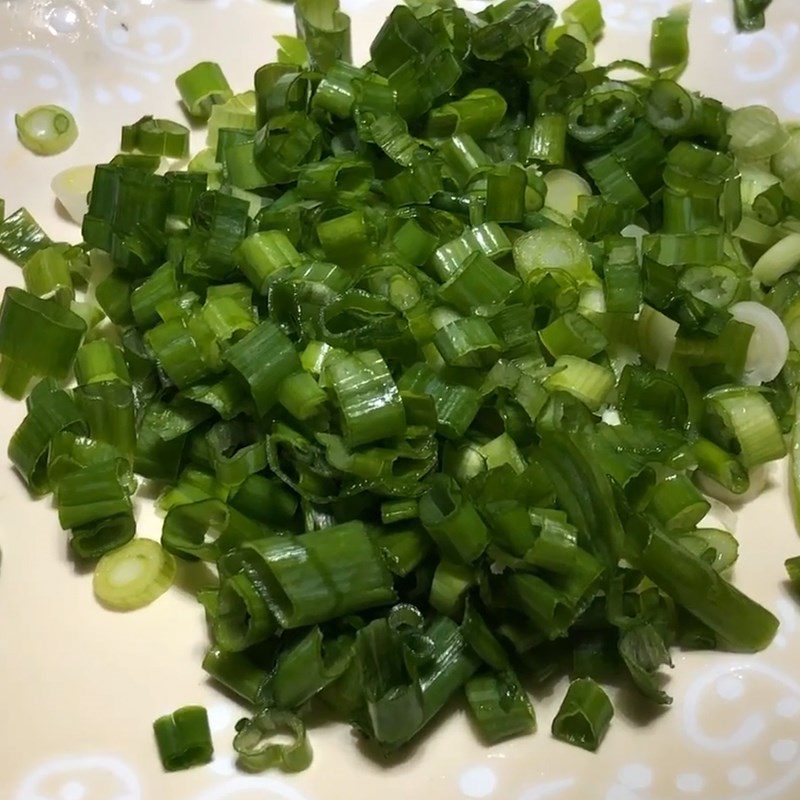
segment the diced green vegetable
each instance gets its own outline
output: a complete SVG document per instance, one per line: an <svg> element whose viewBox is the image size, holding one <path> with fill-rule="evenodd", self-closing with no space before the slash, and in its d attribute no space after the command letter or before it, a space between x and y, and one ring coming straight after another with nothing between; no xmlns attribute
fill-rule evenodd
<svg viewBox="0 0 800 800"><path fill-rule="evenodd" d="M21 143L32 152L41 155L54 155L65 151L76 141L78 134L78 129L75 121L71 113L62 107L54 105L42 105L33 108L23 114L15 114L15 121L18 137Z"/></svg>
<svg viewBox="0 0 800 800"><path fill-rule="evenodd" d="M153 725L158 750L164 768L169 771L177 771L211 762L213 750L206 709L199 706L187 706L177 710L169 715L158 718Z"/></svg>
<svg viewBox="0 0 800 800"><path fill-rule="evenodd" d="M253 708L233 741L243 769L299 771L312 762L304 709L320 701L385 751L412 742L453 698L465 698L480 737L489 744L536 730L527 683L568 673L573 680L551 727L554 737L592 751L600 745L615 712L599 682L623 677L653 704L670 704L660 680L676 643L755 652L769 645L777 618L728 582L739 548L732 533L700 526L711 505L701 490L740 497L757 489L762 466L791 452L792 497L800 499L800 134L762 105L732 110L676 83L688 59L688 11L680 7L653 21L649 67L624 59L599 67L594 46L605 29L599 0L573 0L560 20L545 3L509 0L470 14L449 2L412 2L394 9L374 37L367 65L352 65L349 18L334 0L296 0L296 36L277 35L278 59L257 69L251 89L235 95L218 63L204 60L177 77L178 94L194 125L206 123L206 148L167 173L164 157L187 158L191 132L181 123L146 116L122 129L121 153L55 189L81 225L82 245L54 243L24 208L0 220L0 254L21 268L25 289L7 288L0 309L0 389L27 402L27 414L8 445L9 459L33 496L50 492L75 556L95 560L94 594L111 609L139 609L168 589L181 559L214 575L197 592L211 632L203 669ZM155 722L156 741L166 770L206 763L213 754L205 710L189 706ZM17 119L20 139L37 152L60 152L77 134L71 116L46 106ZM134 538L137 475L160 486L161 543ZM739 28L761 27L768 0L734 0ZM786 570L795 584L800 567L790 558Z"/></svg>

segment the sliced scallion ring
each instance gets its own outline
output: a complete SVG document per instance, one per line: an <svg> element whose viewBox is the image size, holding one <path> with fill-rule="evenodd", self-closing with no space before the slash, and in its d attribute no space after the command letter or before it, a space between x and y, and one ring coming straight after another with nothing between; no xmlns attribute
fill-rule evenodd
<svg viewBox="0 0 800 800"><path fill-rule="evenodd" d="M78 129L75 121L71 113L62 107L55 105L41 105L33 108L23 114L14 115L19 140L31 152L41 155L54 155L65 151L76 141L78 134Z"/></svg>
<svg viewBox="0 0 800 800"><path fill-rule="evenodd" d="M131 610L143 607L154 601L169 588L173 581L176 570L175 558L156 542L148 539L136 539L102 557L96 566L93 579L93 587L95 595L105 606L118 610Z"/></svg>
<svg viewBox="0 0 800 800"><path fill-rule="evenodd" d="M775 312L757 301L743 301L730 306L729 311L736 320L753 326L754 330L748 347L745 368L745 379L751 383L764 383L774 380L782 370L788 357L790 344L788 334L780 317Z"/></svg>

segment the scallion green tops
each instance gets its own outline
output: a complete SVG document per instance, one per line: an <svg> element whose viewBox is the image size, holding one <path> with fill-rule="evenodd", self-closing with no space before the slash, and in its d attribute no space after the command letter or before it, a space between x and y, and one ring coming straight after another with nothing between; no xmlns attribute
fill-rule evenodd
<svg viewBox="0 0 800 800"><path fill-rule="evenodd" d="M27 415L9 444L9 458L33 494L51 493L75 555L98 560L94 590L105 605L122 610L146 605L171 583L176 560L208 562L218 579L199 594L212 634L203 668L253 710L237 727L235 746L245 769L303 769L312 757L302 713L318 702L386 750L411 742L455 696L464 696L480 736L489 743L535 731L537 719L524 687L562 672L574 678L558 715L542 725L562 740L593 751L612 730L613 708L600 683L622 677L652 703L669 704L661 673L675 644L758 651L776 634L777 618L728 582L738 542L705 519L710 504L699 487L719 496L743 497L765 464L785 455L800 374L800 138L765 108L732 110L675 82L686 64L688 16L682 10L655 22L650 64L595 64L593 46L604 30L599 0L577 0L561 16L537 0L511 0L471 14L449 4L418 2L396 8L380 27L364 66L350 64L349 20L333 0L297 0L297 38L281 37L278 61L257 68L252 88L235 95L217 62L205 61L179 75L177 89L190 116L208 121L208 144L182 169L160 169L163 159L186 156L187 128L147 116L122 130L122 154L96 167L78 248L52 242L24 208L0 222L0 252L21 267L25 288L8 288L0 307L0 387L27 402ZM212 754L204 712L192 706L156 721L156 738L167 770L205 762ZM133 497L139 476L161 487L162 544L136 538ZM799 441L794 434L794 475L800 495Z"/></svg>

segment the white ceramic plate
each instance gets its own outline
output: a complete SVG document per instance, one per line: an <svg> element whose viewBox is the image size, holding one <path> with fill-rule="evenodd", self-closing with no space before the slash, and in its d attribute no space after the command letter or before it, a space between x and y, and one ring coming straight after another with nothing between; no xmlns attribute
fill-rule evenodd
<svg viewBox="0 0 800 800"><path fill-rule="evenodd" d="M593 755L551 740L548 727L565 688L559 684L535 698L540 730L536 735L487 749L476 741L463 712L436 723L405 759L380 763L371 758L344 724L325 723L312 731L315 758L312 768L299 776L237 774L229 741L242 708L208 684L200 667L205 638L201 609L180 585L148 609L117 615L96 605L89 575L72 563L49 500L33 503L9 466L0 469L0 546L4 554L0 582L0 799L9 800L406 800L414 795L442 800L485 798L496 800L755 800L800 798L800 614L784 583L783 560L800 551L788 506L784 465L775 465L769 490L739 513L736 531L742 547L735 583L777 613L783 624L774 644L760 655L677 654L669 688L676 701L668 711L655 711L617 691L615 719L599 754ZM257 0L4 0L0 1L0 190L9 211L24 204L55 238L79 240L79 230L58 211L48 188L52 175L68 166L108 160L115 152L120 126L148 113L180 119L172 78L199 59L219 60L234 87L247 88L254 69L274 56L273 34L293 31L291 5ZM766 32L738 37L732 30L730 0L694 0L691 64L686 83L735 105L764 101L788 117L800 113L800 12L796 0L774 0ZM149 727L155 717L191 702L208 706L217 752L212 765L177 774L162 773ZM16 143L12 113L53 101L72 109L82 132L75 147L60 156L38 159ZM600 56L646 58L650 19L668 10L670 0L605 0L608 31ZM391 5L387 0L345 0L344 7L353 17L356 58L361 58ZM22 416L23 406L2 400L0 440L5 443ZM157 539L161 523L143 502L139 533ZM19 269L3 261L0 274L2 285L21 283Z"/></svg>

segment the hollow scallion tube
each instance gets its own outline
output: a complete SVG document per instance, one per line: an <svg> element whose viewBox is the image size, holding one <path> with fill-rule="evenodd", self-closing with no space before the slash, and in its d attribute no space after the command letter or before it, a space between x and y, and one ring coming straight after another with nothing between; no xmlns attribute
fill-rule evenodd
<svg viewBox="0 0 800 800"><path fill-rule="evenodd" d="M37 495L45 492L49 487L47 472L47 463L49 448L55 436L62 431L71 431L85 433L87 429L86 422L80 410L67 392L59 388L50 381L46 380L37 385L28 398L28 414L11 437L8 447L8 456L32 493Z"/></svg>
<svg viewBox="0 0 800 800"><path fill-rule="evenodd" d="M457 562L470 563L478 558L486 548L488 541L488 531L485 524L470 501L464 496L460 488L452 479L442 473L432 479L429 491L420 498L419 507L420 521L435 541L443 556Z"/></svg>
<svg viewBox="0 0 800 800"><path fill-rule="evenodd" d="M571 683L552 724L552 733L555 738L591 751L596 751L603 739L614 715L614 710L610 700L601 687L590 678L580 678Z"/></svg>
<svg viewBox="0 0 800 800"><path fill-rule="evenodd" d="M233 93L219 65L214 62L200 62L176 78L176 85L186 108L190 116L206 119L210 116L213 105L226 102L231 99Z"/></svg>
<svg viewBox="0 0 800 800"><path fill-rule="evenodd" d="M632 551L630 555L633 564L665 592L718 634L725 646L734 650L757 651L767 647L777 631L778 622L774 615L727 582L707 563L672 539L657 527L647 523L640 518L634 518L627 527Z"/></svg>
<svg viewBox="0 0 800 800"><path fill-rule="evenodd" d="M23 397L33 376L52 377L58 379L65 378L72 366L73 360L86 330L86 325L77 315L52 300L44 300L17 288L6 288L0 311L0 384L5 392L16 398Z"/></svg>
<svg viewBox="0 0 800 800"><path fill-rule="evenodd" d="M514 673L509 670L504 673L478 675L470 679L464 687L468 703L477 727L482 738L492 744L517 736L533 733L536 728L536 718L528 696Z"/></svg>
<svg viewBox="0 0 800 800"><path fill-rule="evenodd" d="M153 726L155 738L162 764L167 771L178 771L210 762L213 755L213 748L206 709L200 706L185 706L154 721Z"/></svg>
<svg viewBox="0 0 800 800"><path fill-rule="evenodd" d="M261 687L268 676L268 672L255 664L244 654L226 651L214 644L207 652L203 660L203 669L214 679L249 703L255 705L259 699Z"/></svg>
<svg viewBox="0 0 800 800"><path fill-rule="evenodd" d="M271 767L277 767L286 772L297 772L306 769L311 763L313 755L310 743L307 737L305 725L300 718L289 712L272 709L259 711L253 718L241 720L237 725L237 733L234 740L234 748L238 754L241 766L248 771L255 772L262 771ZM275 742L271 737L287 731L292 739L289 743Z"/></svg>
<svg viewBox="0 0 800 800"><path fill-rule="evenodd" d="M246 543L239 553L245 564L252 564L243 578L251 582L254 574L260 575L256 588L264 591L265 600L282 627L289 629L326 621L351 612L388 604L396 598L391 576L384 565L380 552L360 522L351 522L295 537L272 536Z"/></svg>
<svg viewBox="0 0 800 800"><path fill-rule="evenodd" d="M122 130L120 150L128 152L135 150L147 155L164 156L171 158L183 158L187 156L189 151L189 129L185 126L167 119L156 119L151 116L146 116L131 125L123 126Z"/></svg>
<svg viewBox="0 0 800 800"><path fill-rule="evenodd" d="M342 415L346 439L351 446L360 445L394 436L403 434L406 426L405 413L400 395L383 358L378 351L371 350L353 353L332 353L326 358L323 377L336 395Z"/></svg>
<svg viewBox="0 0 800 800"><path fill-rule="evenodd" d="M719 388L707 395L705 425L706 431L721 445L736 447L745 466L749 468L786 455L786 447L774 411L761 393L752 387Z"/></svg>

